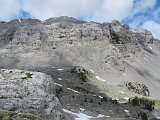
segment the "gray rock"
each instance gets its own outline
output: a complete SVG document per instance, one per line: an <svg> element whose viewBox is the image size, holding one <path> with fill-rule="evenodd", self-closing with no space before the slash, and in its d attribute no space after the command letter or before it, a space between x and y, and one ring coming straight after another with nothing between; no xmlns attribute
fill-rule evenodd
<svg viewBox="0 0 160 120"><path fill-rule="evenodd" d="M61 105L58 99L54 94L55 86L53 81L51 77L45 74L37 72L24 71L15 69L9 70L5 69L1 69L0 72L0 108L4 110L13 111L17 113L23 113L27 114L29 113L43 118L47 118L49 120L60 120L64 116L62 110Z"/></svg>
<svg viewBox="0 0 160 120"><path fill-rule="evenodd" d="M152 36L151 32L144 30L134 30L127 25L115 20L113 22L109 23L84 22L70 17L63 16L61 17L51 18L44 21L30 19L24 20L14 20L10 22L0 22L0 41L1 45L0 50L0 67L11 69L12 68L36 71L40 71L51 75L57 86L62 87L65 91L69 90L67 88L68 86L70 91L69 93L65 92L64 98L61 98L63 107L68 108L71 104L75 107L75 99L69 99L74 96L70 93L75 90L82 90L76 92L78 93L82 91L91 90L90 93L100 93L105 96L108 96L114 99L125 100L130 97L142 96L126 89L123 83L127 81L136 82L142 85L146 85L150 92L150 98L160 98L159 90L160 92L160 77L158 71L160 67L159 61L160 57L160 42ZM92 71L87 82L83 83L73 74L71 74L66 68L80 65L88 71ZM85 96L78 94L77 100L81 105ZM103 113L102 107L96 111ZM61 92L61 88L58 88L57 92ZM91 103L87 108L93 107ZM37 107L44 109L43 105ZM50 94L48 100L52 100ZM27 111L33 111L29 107ZM78 97L81 96L81 102ZM41 111L38 112L47 114ZM23 112L25 110L19 109ZM88 97L92 96L92 94Z"/></svg>

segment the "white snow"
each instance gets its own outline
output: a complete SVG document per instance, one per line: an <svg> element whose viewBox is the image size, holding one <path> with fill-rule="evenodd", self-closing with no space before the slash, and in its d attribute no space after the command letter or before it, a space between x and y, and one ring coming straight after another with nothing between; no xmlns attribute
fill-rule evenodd
<svg viewBox="0 0 160 120"><path fill-rule="evenodd" d="M130 31L132 31L134 33L138 32L137 31L133 29L130 29Z"/></svg>
<svg viewBox="0 0 160 120"><path fill-rule="evenodd" d="M152 51L152 47L150 46L149 47Z"/></svg>
<svg viewBox="0 0 160 120"><path fill-rule="evenodd" d="M58 80L62 80L62 78L58 78Z"/></svg>
<svg viewBox="0 0 160 120"><path fill-rule="evenodd" d="M118 97L117 99L116 97L115 100L119 101Z"/></svg>
<svg viewBox="0 0 160 120"><path fill-rule="evenodd" d="M129 115L130 114L129 110L123 110Z"/></svg>
<svg viewBox="0 0 160 120"><path fill-rule="evenodd" d="M122 94L125 94L123 93L125 92L121 91Z"/></svg>
<svg viewBox="0 0 160 120"><path fill-rule="evenodd" d="M96 117L99 118L101 118L105 116L105 115L100 114Z"/></svg>
<svg viewBox="0 0 160 120"><path fill-rule="evenodd" d="M68 110L64 109L63 110L63 111L77 116L79 118L75 118L75 120L88 120L93 117L88 115L87 115L83 113L74 113Z"/></svg>
<svg viewBox="0 0 160 120"><path fill-rule="evenodd" d="M93 73L95 72L93 70L89 70Z"/></svg>
<svg viewBox="0 0 160 120"><path fill-rule="evenodd" d="M81 111L84 111L86 109L80 108Z"/></svg>
<svg viewBox="0 0 160 120"><path fill-rule="evenodd" d="M107 81L103 79L98 76L96 76L97 79L103 81Z"/></svg>
<svg viewBox="0 0 160 120"><path fill-rule="evenodd" d="M63 71L63 69L56 69L59 71Z"/></svg>
<svg viewBox="0 0 160 120"><path fill-rule="evenodd" d="M53 65L51 68L55 68Z"/></svg>
<svg viewBox="0 0 160 120"><path fill-rule="evenodd" d="M99 98L104 98L101 96L99 96Z"/></svg>
<svg viewBox="0 0 160 120"><path fill-rule="evenodd" d="M67 89L77 93L79 93L79 92L74 90L70 88L67 88Z"/></svg>
<svg viewBox="0 0 160 120"><path fill-rule="evenodd" d="M47 22L44 20L45 21L40 21L43 23Z"/></svg>
<svg viewBox="0 0 160 120"><path fill-rule="evenodd" d="M75 113L71 111L64 109L63 110L63 111L77 116L78 117L74 119L77 120L90 120L90 118L100 118L105 117L109 117L111 116L107 116L100 114L96 117L90 116L83 113ZM80 110L84 111L85 109L80 108Z"/></svg>
<svg viewBox="0 0 160 120"><path fill-rule="evenodd" d="M18 18L19 22L21 22L20 18L19 20Z"/></svg>
<svg viewBox="0 0 160 120"><path fill-rule="evenodd" d="M127 75L125 73L121 73L125 76Z"/></svg>
<svg viewBox="0 0 160 120"><path fill-rule="evenodd" d="M53 83L59 86L63 86L57 83Z"/></svg>
<svg viewBox="0 0 160 120"><path fill-rule="evenodd" d="M126 97L123 99L127 100L130 98Z"/></svg>

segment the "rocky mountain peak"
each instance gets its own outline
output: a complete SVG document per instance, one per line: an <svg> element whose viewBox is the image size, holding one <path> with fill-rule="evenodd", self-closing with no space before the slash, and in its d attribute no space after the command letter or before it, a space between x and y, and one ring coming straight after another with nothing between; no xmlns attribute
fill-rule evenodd
<svg viewBox="0 0 160 120"><path fill-rule="evenodd" d="M7 110L13 112L11 118L20 117L15 113L30 113L39 117L58 120L74 120L74 118L89 118L106 120L109 117L115 119L115 117L128 116L138 119L140 119L140 114L146 110L150 120L153 116L150 110L153 110L153 102L149 100L141 99L134 96L143 97L147 97L151 99L160 99L160 77L158 72L160 67L159 61L160 57L160 42L153 37L152 33L145 29L137 30L131 28L127 25L115 20L110 23L106 22L102 23L81 21L71 17L63 16L42 21L34 19L18 19L7 22L0 22L0 69L0 83L0 109ZM137 107L131 104L133 96L134 98L144 103L136 103ZM149 102L148 106L152 107L152 109L146 107L146 103L143 102ZM0 110L0 119L2 119Z"/></svg>
<svg viewBox="0 0 160 120"><path fill-rule="evenodd" d="M60 16L62 17L58 17L50 18L44 21L43 22L48 25L56 23L62 23L60 24L64 23L62 24L67 23L65 24L73 23L77 24L86 23L84 21L78 20L72 17L64 16Z"/></svg>

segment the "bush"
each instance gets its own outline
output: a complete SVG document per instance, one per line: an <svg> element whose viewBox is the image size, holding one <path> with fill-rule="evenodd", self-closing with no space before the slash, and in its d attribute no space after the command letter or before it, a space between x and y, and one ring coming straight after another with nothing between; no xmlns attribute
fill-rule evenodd
<svg viewBox="0 0 160 120"><path fill-rule="evenodd" d="M150 94L150 92L146 85L140 84L137 83L137 82L133 84L132 82L126 82L125 85L129 90L133 90L131 91L144 96L149 96Z"/></svg>
<svg viewBox="0 0 160 120"><path fill-rule="evenodd" d="M27 77L28 78L32 78L32 75L34 74L29 73L25 73Z"/></svg>
<svg viewBox="0 0 160 120"><path fill-rule="evenodd" d="M141 120L148 120L147 114L144 112L142 112L141 115Z"/></svg>
<svg viewBox="0 0 160 120"><path fill-rule="evenodd" d="M25 73L26 76L21 78L22 79L32 78L32 75L34 74L29 73Z"/></svg>
<svg viewBox="0 0 160 120"><path fill-rule="evenodd" d="M150 111L154 110L155 102L156 101L144 98L138 98L136 95L135 98L131 99L129 99L129 102L133 104L132 105L136 106L143 105L145 109L149 110Z"/></svg>
<svg viewBox="0 0 160 120"><path fill-rule="evenodd" d="M88 78L87 79L88 71L83 68L84 67L77 66L75 67L71 70L71 73L76 74L79 79L83 81L81 82L87 82Z"/></svg>

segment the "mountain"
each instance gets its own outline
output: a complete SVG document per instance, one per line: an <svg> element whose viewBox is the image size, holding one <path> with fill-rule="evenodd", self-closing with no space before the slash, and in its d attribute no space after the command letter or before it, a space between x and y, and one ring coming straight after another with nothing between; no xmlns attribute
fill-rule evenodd
<svg viewBox="0 0 160 120"><path fill-rule="evenodd" d="M137 30L132 29L127 25L115 20L110 23L102 23L81 21L71 17L63 16L42 21L35 19L18 19L7 22L0 22L0 65L1 71L0 84L0 88L3 88L5 83L8 89L14 89L15 84L8 84L11 82L20 81L20 87L16 84L15 91L21 94L19 87L23 89L23 86L30 84L34 84L34 81L32 83L32 78L26 76L25 79L21 78L21 72L14 72L17 71L29 71L25 73L42 74L51 76L52 81L50 86L54 84L52 88L57 99L56 104L59 104L58 111L59 109L58 118L56 113L48 112L41 112L43 111L51 110L50 105L46 105L46 109L44 103L42 102L42 106L35 108L31 105L32 109L27 106L23 105L22 106L15 104L13 112L20 113L29 113L43 118L59 120L58 119L70 120L77 116L84 120L89 118L98 120L119 119L114 117L133 117L140 120L141 113L145 111L142 105L134 106L128 103L128 99L137 96L140 98L145 97L148 99L160 99L160 76L158 72L160 67L159 58L160 60L160 41L154 38L151 32L145 29ZM5 106L10 103L15 103L15 99L23 101L26 97L28 101L32 101L30 95L22 96L22 98L17 98L7 93L11 90L5 89L0 89L0 101L3 101L7 99L8 102L0 102L0 108L3 110L10 110L14 106L6 107ZM46 86L45 80L42 84L36 87L36 93L32 93L34 98L39 100L43 99L41 93L44 95L51 95L42 86ZM145 112L149 117L149 119L159 115L159 107L156 105L156 110ZM10 71L14 71L5 76L3 70ZM42 77L38 77L34 80L39 80ZM3 82L5 78L8 82ZM49 104L49 99L45 101ZM51 103L56 101L52 100ZM52 110L58 109L57 107ZM43 79L47 79L44 76Z"/></svg>

